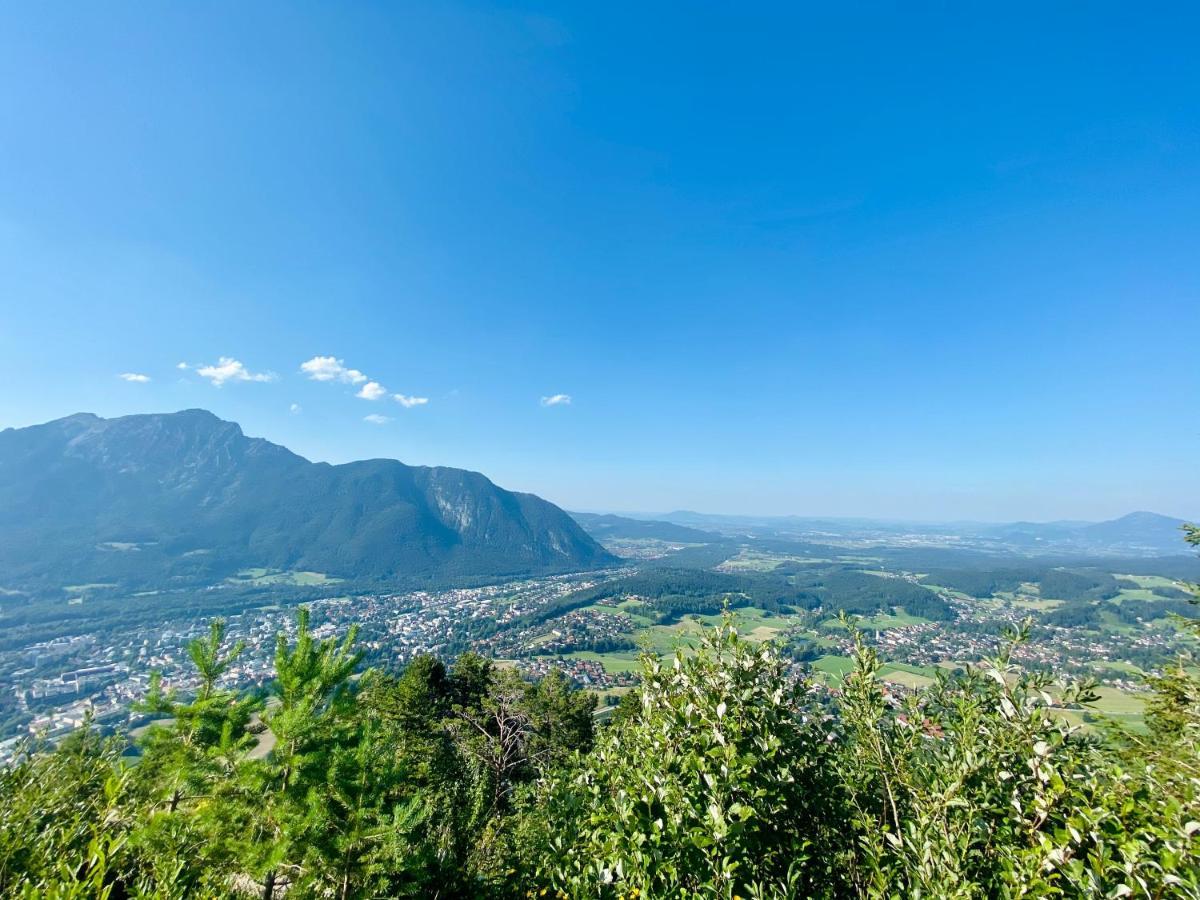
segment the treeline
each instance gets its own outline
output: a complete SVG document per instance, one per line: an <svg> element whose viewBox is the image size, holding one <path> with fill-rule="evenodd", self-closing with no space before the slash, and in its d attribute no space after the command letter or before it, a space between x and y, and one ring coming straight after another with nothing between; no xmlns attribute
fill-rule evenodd
<svg viewBox="0 0 1200 900"><path fill-rule="evenodd" d="M737 544L729 543L711 543L703 545L686 547L665 556L643 561L640 566L645 569L665 568L672 569L708 569L719 565L738 553Z"/></svg>
<svg viewBox="0 0 1200 900"><path fill-rule="evenodd" d="M1041 597L1064 600L1092 600L1111 599L1120 593L1121 587L1110 573L1088 570L1069 570L1061 568L1022 567L999 569L942 569L930 571L922 578L925 583L951 589L979 598L989 598L997 593L1017 591L1023 583L1037 583Z"/></svg>
<svg viewBox="0 0 1200 900"><path fill-rule="evenodd" d="M1152 601L1136 599L1126 599L1119 603L1106 604L1096 601L1076 601L1042 614L1041 619L1042 624L1059 627L1080 627L1097 628L1103 624L1103 615L1107 612L1125 624L1134 624L1177 616L1187 619L1200 618L1200 607L1187 600L1162 600Z"/></svg>
<svg viewBox="0 0 1200 900"><path fill-rule="evenodd" d="M639 688L622 699L609 726L594 725L594 701L556 674L531 684L475 655L464 655L449 672L434 658L417 658L397 679L369 671L358 681L354 635L316 642L303 615L294 643L280 637L271 699L222 692L215 684L242 649L225 645L220 626L189 647L202 687L185 701L155 687L142 709L172 718L143 737L139 764L125 764L122 744L82 730L56 751L30 753L0 774L0 895L32 898L446 898L747 898L1200 897L1200 787L1193 774L1200 743L1200 683L1194 670L1176 666L1154 682L1145 737L1113 729L1103 737L1083 734L1047 709L1049 677L1021 673L1010 663L1013 644L975 670L951 674L896 705L882 689L879 659L862 640L838 697L823 696L793 678L777 650L742 640L727 622L709 633L695 653L665 663L646 656ZM1083 684L1057 702L1087 703L1093 696Z"/></svg>
<svg viewBox="0 0 1200 900"><path fill-rule="evenodd" d="M807 592L815 592L819 606L833 613L845 612L857 615L869 615L883 611L890 611L899 606L910 614L936 621L948 621L954 618L953 609L935 591L901 578L882 577L856 570L835 570L827 574L810 576L804 581L796 580Z"/></svg>

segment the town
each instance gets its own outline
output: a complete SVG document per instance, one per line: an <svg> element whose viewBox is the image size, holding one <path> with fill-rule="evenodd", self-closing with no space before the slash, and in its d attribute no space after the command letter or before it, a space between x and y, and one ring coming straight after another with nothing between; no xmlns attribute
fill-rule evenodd
<svg viewBox="0 0 1200 900"><path fill-rule="evenodd" d="M536 678L557 667L583 688L599 692L622 691L636 683L636 654L650 632L663 639L654 646L659 653L689 645L705 617L691 616L674 625L648 627L629 613L639 608L640 597L613 598L548 616L538 615L561 598L633 572L629 567L505 582L478 587L321 598L308 603L315 637L337 636L356 626L364 664L394 671L420 653L449 659L468 648ZM146 627L66 636L0 653L0 670L7 683L0 757L10 754L24 737L60 738L86 722L120 731L138 726L142 718L130 708L147 693L151 672L161 673L164 686L185 696L198 685L185 645L208 629L209 616ZM883 677L896 689L928 683L931 672L977 661L994 652L1006 628L1017 628L1029 615L1036 598L1015 596L980 600L950 591L939 591L955 612L953 621L935 622L900 616L861 621L864 637L895 670ZM1133 694L1142 689L1141 672L1153 672L1184 649L1188 640L1167 620L1158 620L1130 629L1089 630L1039 625L1013 658L1023 666L1065 677L1089 678L1116 691ZM227 640L245 642L246 650L223 677L223 685L250 690L263 687L273 678L276 638L295 633L295 608L271 604L227 617ZM759 637L811 648L796 667L797 675L837 673L853 642L837 620L817 608L761 620ZM883 576L914 582L910 573L878 573Z"/></svg>

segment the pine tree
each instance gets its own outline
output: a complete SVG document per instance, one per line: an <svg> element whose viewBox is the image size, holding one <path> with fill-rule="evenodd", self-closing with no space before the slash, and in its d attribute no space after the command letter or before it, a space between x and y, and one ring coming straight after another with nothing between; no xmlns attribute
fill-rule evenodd
<svg viewBox="0 0 1200 900"><path fill-rule="evenodd" d="M353 650L358 628L351 628L343 639L315 640L309 629L309 610L301 607L297 619L297 635L292 645L283 634L278 635L275 656L277 702L262 717L274 736L274 747L266 759L250 761L241 773L238 795L240 814L234 824L245 836L232 842L248 873L258 880L264 900L275 897L277 889L310 881L319 876L319 860L313 858L314 836L327 824L324 798L329 770L340 748L353 739L352 705L349 680L361 661L361 654Z"/></svg>

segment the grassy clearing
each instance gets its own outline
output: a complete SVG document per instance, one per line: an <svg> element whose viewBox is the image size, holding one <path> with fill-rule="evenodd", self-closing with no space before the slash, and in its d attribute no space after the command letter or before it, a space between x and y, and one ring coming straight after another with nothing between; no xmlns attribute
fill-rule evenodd
<svg viewBox="0 0 1200 900"><path fill-rule="evenodd" d="M875 616L856 619L853 623L862 630L881 630L928 623L930 620L910 615L901 607L896 607L894 614L880 614ZM838 618L829 618L820 623L820 627L832 630L842 630L843 626Z"/></svg>
<svg viewBox="0 0 1200 900"><path fill-rule="evenodd" d="M1106 661L1094 663L1094 668L1116 672L1135 676L1144 674L1143 670L1137 666L1131 663L1123 661Z"/></svg>
<svg viewBox="0 0 1200 900"><path fill-rule="evenodd" d="M1139 629L1132 625L1123 621L1110 609L1105 609L1100 612L1099 619L1101 624L1100 630L1104 632L1108 632L1130 636L1135 636Z"/></svg>
<svg viewBox="0 0 1200 900"><path fill-rule="evenodd" d="M928 667L917 666L901 663L887 663L880 669L880 678L885 682L902 685L914 689L926 687L934 683L938 669L932 666Z"/></svg>
<svg viewBox="0 0 1200 900"><path fill-rule="evenodd" d="M626 601L617 606L598 604L592 604L578 608L580 612L591 612L603 615L615 615L619 613L623 613L629 616L635 627L648 627L654 624L654 620L648 616L640 614L635 610L644 609L644 605L635 601Z"/></svg>
<svg viewBox="0 0 1200 900"><path fill-rule="evenodd" d="M322 573L306 571L280 571L263 568L251 568L240 571L234 578L225 579L229 583L243 585L250 584L259 586L272 585L305 586L314 586L337 583L341 580Z"/></svg>
<svg viewBox="0 0 1200 900"><path fill-rule="evenodd" d="M1143 715L1145 708L1145 701L1142 697L1110 687L1099 687L1096 692L1101 698L1091 705L1096 711L1110 715Z"/></svg>
<svg viewBox="0 0 1200 900"><path fill-rule="evenodd" d="M779 564L788 562L800 565L830 563L830 559L822 558L793 556L780 554L776 554L744 549L735 556L723 562L719 568L729 571L742 571L769 572L774 570Z"/></svg>
<svg viewBox="0 0 1200 900"><path fill-rule="evenodd" d="M704 634L704 627L699 623L690 619L684 619L670 625L654 625L642 632L636 640L651 652L661 656L668 656L674 653L676 649L691 650L698 644Z"/></svg>
<svg viewBox="0 0 1200 900"><path fill-rule="evenodd" d="M1155 587L1178 587L1178 583L1172 579L1160 576L1150 575L1134 575L1114 574L1114 578L1130 580L1134 582L1144 589L1149 589Z"/></svg>
<svg viewBox="0 0 1200 900"><path fill-rule="evenodd" d="M1149 601L1162 600L1163 598L1155 594L1149 588L1140 588L1138 589L1122 589L1116 598L1113 598L1113 602L1122 602L1126 600L1142 600Z"/></svg>
<svg viewBox="0 0 1200 900"><path fill-rule="evenodd" d="M664 658L670 657L679 649L686 655L690 654L703 638L708 628L720 623L723 618L719 615L705 616L687 616L671 624L653 624L643 617L633 616L635 623L643 626L636 632L635 639L641 649ZM772 616L757 608L746 608L733 611L734 623L742 635L750 640L758 642L775 638L792 623L792 617ZM637 652L621 651L598 653L591 651L576 651L563 656L599 662L611 673L634 671L638 669ZM608 606L607 611L612 612L614 608ZM597 610L607 609L601 606Z"/></svg>
<svg viewBox="0 0 1200 900"><path fill-rule="evenodd" d="M1053 599L1020 598L1011 601L1012 605L1016 607L1033 611L1049 611L1057 608L1063 605L1064 601Z"/></svg>
<svg viewBox="0 0 1200 900"><path fill-rule="evenodd" d="M880 675L881 680L887 683L900 685L912 689L921 689L933 684L934 678L910 672L902 671L889 672L885 670Z"/></svg>
<svg viewBox="0 0 1200 900"><path fill-rule="evenodd" d="M839 681L854 668L854 661L848 657L837 655L826 655L815 661L812 666L814 672L822 674L832 681Z"/></svg>
<svg viewBox="0 0 1200 900"><path fill-rule="evenodd" d="M636 653L630 652L597 653L592 651L577 651L563 655L562 658L598 662L609 673L616 674L640 671L640 665ZM557 656L541 657L547 659L557 659Z"/></svg>
<svg viewBox="0 0 1200 900"><path fill-rule="evenodd" d="M921 581L922 585L936 592L957 600L971 602L987 602L982 598L976 598L966 593L929 582Z"/></svg>

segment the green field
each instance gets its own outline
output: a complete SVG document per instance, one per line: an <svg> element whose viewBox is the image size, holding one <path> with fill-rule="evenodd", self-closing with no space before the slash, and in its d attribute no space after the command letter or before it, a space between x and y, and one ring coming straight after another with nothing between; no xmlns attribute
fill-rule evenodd
<svg viewBox="0 0 1200 900"><path fill-rule="evenodd" d="M880 677L883 681L902 685L914 689L922 688L934 683L938 669L934 667L915 666L901 663L886 663L880 671Z"/></svg>
<svg viewBox="0 0 1200 900"><path fill-rule="evenodd" d="M1178 582L1166 577L1151 575L1127 575L1114 573L1115 578L1129 580L1135 582L1143 589L1149 589L1155 587L1179 587Z"/></svg>
<svg viewBox="0 0 1200 900"><path fill-rule="evenodd" d="M242 585L266 586L271 585L304 586L314 586L337 583L341 580L318 572L302 571L281 571L264 568L250 568L240 571L235 577L226 579L227 583Z"/></svg>
<svg viewBox="0 0 1200 900"><path fill-rule="evenodd" d="M862 630L883 630L912 625L927 624L930 620L910 615L900 607L895 607L895 614L880 614L870 617L863 617L855 618L852 624ZM830 618L820 622L820 627L832 630L840 630L845 628L838 618Z"/></svg>
<svg viewBox="0 0 1200 900"><path fill-rule="evenodd" d="M636 652L624 652L598 653L591 651L577 651L561 655L565 659L575 659L600 663L608 673L615 674L640 671L640 663ZM558 659L558 656L542 657L548 659Z"/></svg>
<svg viewBox="0 0 1200 900"><path fill-rule="evenodd" d="M644 606L637 601L624 601L616 607L597 604L586 606L580 609L605 614L613 614L618 611L629 614L636 627L633 637L640 649L661 657L669 657L679 650L687 654L698 644L708 629L722 622L722 615L688 615L670 624L654 624L651 619L636 612ZM732 611L733 622L740 635L752 641L759 642L776 638L785 630L801 621L800 617L774 615L757 608L741 608ZM616 651L604 653L589 651L576 651L563 654L564 658L575 658L600 662L608 672L615 673L637 670L637 651ZM546 641L550 637L544 636L534 641L535 645Z"/></svg>
<svg viewBox="0 0 1200 900"><path fill-rule="evenodd" d="M1052 610L1062 605L1064 601L1047 598L1041 598L1036 591L1030 592L1023 591L1019 593L1007 592L999 592L994 595L995 600L1003 601L1021 609L1040 612Z"/></svg>
<svg viewBox="0 0 1200 900"><path fill-rule="evenodd" d="M1131 663L1123 661L1107 661L1100 663L1093 663L1093 667L1099 669L1113 671L1124 674L1139 676L1144 674L1142 669Z"/></svg>
<svg viewBox="0 0 1200 900"><path fill-rule="evenodd" d="M828 558L805 557L765 553L752 550L742 550L737 555L726 561L721 565L722 570L739 571L768 572L774 570L779 564L788 562L801 565L808 564L818 564L831 562Z"/></svg>
<svg viewBox="0 0 1200 900"><path fill-rule="evenodd" d="M1091 706L1099 712L1111 715L1143 715L1145 708L1145 702L1142 697L1109 687L1100 687L1095 691L1101 697Z"/></svg>
<svg viewBox="0 0 1200 900"><path fill-rule="evenodd" d="M1155 594L1148 588L1141 588L1137 589L1122 589L1117 597L1113 598L1113 602L1121 602L1128 599L1151 601L1162 600L1160 596Z"/></svg>
<svg viewBox="0 0 1200 900"><path fill-rule="evenodd" d="M854 662L850 658L838 655L826 655L813 662L812 666L813 672L824 676L827 682L835 682L839 681L854 668Z"/></svg>

